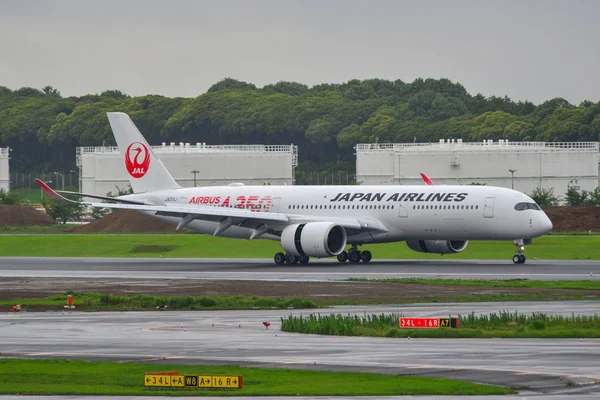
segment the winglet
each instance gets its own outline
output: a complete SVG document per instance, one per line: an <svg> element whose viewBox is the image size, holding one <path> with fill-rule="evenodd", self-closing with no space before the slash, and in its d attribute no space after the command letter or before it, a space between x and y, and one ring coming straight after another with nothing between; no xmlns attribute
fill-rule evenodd
<svg viewBox="0 0 600 400"><path fill-rule="evenodd" d="M427 175L423 173L419 173L426 184L427 185L434 185L433 181L431 181Z"/></svg>
<svg viewBox="0 0 600 400"><path fill-rule="evenodd" d="M36 179L36 181L46 193L48 195L52 198L58 200L74 204L79 204L81 203L66 198L60 195L51 188L45 183L42 181L38 179Z"/></svg>

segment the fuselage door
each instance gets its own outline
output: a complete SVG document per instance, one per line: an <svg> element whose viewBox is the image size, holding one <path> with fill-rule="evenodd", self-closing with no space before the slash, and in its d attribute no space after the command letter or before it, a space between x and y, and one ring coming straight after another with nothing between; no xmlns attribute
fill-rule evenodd
<svg viewBox="0 0 600 400"><path fill-rule="evenodd" d="M487 197L485 200L484 211L484 218L493 218L494 214L494 206L495 198L491 197Z"/></svg>
<svg viewBox="0 0 600 400"><path fill-rule="evenodd" d="M281 198L279 197L274 197L272 201L271 210L271 212L275 213L279 213L279 205Z"/></svg>
<svg viewBox="0 0 600 400"><path fill-rule="evenodd" d="M398 216L401 218L406 218L407 216L407 203L403 202L399 202L398 205Z"/></svg>

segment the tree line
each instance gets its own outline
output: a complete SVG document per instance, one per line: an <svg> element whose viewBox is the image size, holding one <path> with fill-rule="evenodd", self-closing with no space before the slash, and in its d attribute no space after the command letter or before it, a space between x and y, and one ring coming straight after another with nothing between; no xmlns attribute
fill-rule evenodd
<svg viewBox="0 0 600 400"><path fill-rule="evenodd" d="M151 144L166 142L204 142L209 144L296 144L299 148L300 164L298 172L318 170L340 174L353 173L355 164L353 150L356 143L382 142L436 142L440 139L452 138L473 141L507 139L513 141L596 141L600 136L600 102L585 101L576 106L561 98L554 98L537 105L527 101L514 101L507 97L470 95L461 84L445 79L417 79L410 83L380 79L354 80L339 84L322 84L311 87L298 82L280 82L259 88L250 83L228 78L212 85L207 92L194 98L172 98L156 95L131 97L116 89L82 96L63 97L57 89L50 86L39 89L28 87L13 90L0 86L0 147L11 147L11 170L18 172L69 170L75 168L75 147L83 146L115 145L105 113L109 111L127 112Z"/></svg>
<svg viewBox="0 0 600 400"><path fill-rule="evenodd" d="M570 186L564 196L561 196L555 193L553 188L537 188L529 195L536 203L542 207L565 205L568 206L600 206L600 186L591 191L577 189Z"/></svg>

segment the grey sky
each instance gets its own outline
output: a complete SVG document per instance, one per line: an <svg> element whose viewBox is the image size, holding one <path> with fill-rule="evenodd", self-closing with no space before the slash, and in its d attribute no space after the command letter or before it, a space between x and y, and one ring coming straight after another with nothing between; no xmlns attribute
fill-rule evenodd
<svg viewBox="0 0 600 400"><path fill-rule="evenodd" d="M462 83L471 94L508 96L514 100L529 100L537 103L559 96L577 104L585 99L600 101L600 23L600 0L506 0L502 1L468 0L355 1L351 0L228 0L212 1L174 0L170 1L0 0L0 85L12 88L54 86L65 96L98 93L107 89L118 89L130 95L159 94L168 96L196 97L222 78L231 77L261 86L283 80L301 82L310 86L321 83L338 83L353 79L379 78L409 82L418 77L445 78Z"/></svg>

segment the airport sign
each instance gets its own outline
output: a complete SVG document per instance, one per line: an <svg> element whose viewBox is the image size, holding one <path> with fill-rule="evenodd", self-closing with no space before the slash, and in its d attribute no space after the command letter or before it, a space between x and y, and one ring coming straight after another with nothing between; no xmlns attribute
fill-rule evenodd
<svg viewBox="0 0 600 400"><path fill-rule="evenodd" d="M155 372L144 374L144 386L152 388L200 388L223 389L242 389L242 376L224 375L185 375L179 376L177 372Z"/></svg>
<svg viewBox="0 0 600 400"><path fill-rule="evenodd" d="M438 328L443 327L458 328L458 318L407 318L403 317L399 319L399 328L417 328L421 329L428 328Z"/></svg>

